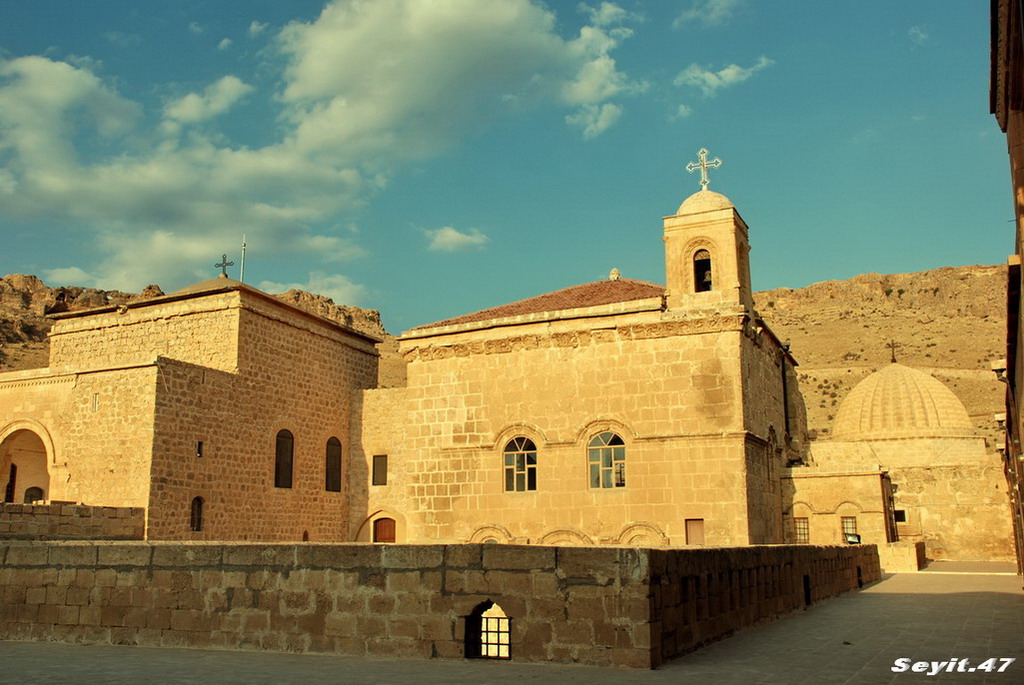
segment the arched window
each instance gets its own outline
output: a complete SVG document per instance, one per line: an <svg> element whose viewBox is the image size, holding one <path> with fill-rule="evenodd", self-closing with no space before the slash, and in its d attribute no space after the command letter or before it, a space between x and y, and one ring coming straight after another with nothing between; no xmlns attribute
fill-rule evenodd
<svg viewBox="0 0 1024 685"><path fill-rule="evenodd" d="M465 652L467 658L511 659L511 620L500 606L492 601L488 600L475 607L472 613L466 617Z"/></svg>
<svg viewBox="0 0 1024 685"><path fill-rule="evenodd" d="M325 477L325 490L333 492L341 492L342 467L342 446L340 441L336 437L332 437L327 441L326 452Z"/></svg>
<svg viewBox="0 0 1024 685"><path fill-rule="evenodd" d="M693 258L694 282L695 292L706 292L712 290L712 265L710 251L703 249L696 251Z"/></svg>
<svg viewBox="0 0 1024 685"><path fill-rule="evenodd" d="M274 485L278 488L292 488L292 483L294 439L293 436L287 429L283 429L276 435L276 448Z"/></svg>
<svg viewBox="0 0 1024 685"><path fill-rule="evenodd" d="M516 437L509 441L504 448L504 461L505 491L536 491L536 483L537 451L534 443L527 437Z"/></svg>
<svg viewBox="0 0 1024 685"><path fill-rule="evenodd" d="M25 491L24 498L24 503L29 504L44 499L44 491L38 487L30 487Z"/></svg>
<svg viewBox="0 0 1024 685"><path fill-rule="evenodd" d="M621 437L612 432L602 432L592 438L588 445L588 458L590 473L590 488L616 488L625 486L625 444Z"/></svg>
<svg viewBox="0 0 1024 685"><path fill-rule="evenodd" d="M202 497L195 497L192 501L191 505L190 528L191 531L198 532L203 530L203 511L204 501Z"/></svg>

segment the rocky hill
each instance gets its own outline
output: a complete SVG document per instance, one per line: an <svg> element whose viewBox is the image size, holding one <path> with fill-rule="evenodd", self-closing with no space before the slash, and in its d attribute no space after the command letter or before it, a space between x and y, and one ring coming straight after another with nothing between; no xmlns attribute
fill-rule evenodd
<svg viewBox="0 0 1024 685"><path fill-rule="evenodd" d="M827 281L799 289L776 289L755 293L757 309L780 338L792 344L813 435L827 436L840 401L855 384L889 360L893 343L897 359L902 363L928 371L945 383L958 395L986 436L994 442L998 433L992 414L1003 411L1003 387L989 369L989 360L1005 356L1006 268L999 266L946 267L926 272L890 275L864 274L845 281ZM0 278L0 371L46 366L47 358L46 334L51 324L45 314L127 302L163 294L155 285L138 294L80 288L50 288L34 276L12 275ZM324 296L293 290L278 296L281 300L384 339L379 382L384 388L405 385L405 369L394 337L386 334L377 311L339 305Z"/></svg>
<svg viewBox="0 0 1024 685"><path fill-rule="evenodd" d="M1003 411L1004 387L990 370L990 360L1005 357L1006 325L1006 266L944 267L926 272L890 275L864 274L845 281L826 281L799 289L776 289L755 293L757 309L780 339L791 342L807 407L809 427L819 436L827 436L840 401L857 382L891 360L890 344L895 344L895 356L900 363L927 371L953 389L990 442L999 433L992 414Z"/></svg>

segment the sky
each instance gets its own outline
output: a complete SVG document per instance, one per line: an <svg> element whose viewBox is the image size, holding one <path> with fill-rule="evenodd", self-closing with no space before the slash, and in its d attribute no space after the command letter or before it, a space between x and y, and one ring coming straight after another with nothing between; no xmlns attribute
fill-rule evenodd
<svg viewBox="0 0 1024 685"><path fill-rule="evenodd" d="M238 279L243 235L247 244L244 281L272 293L297 287L378 311L394 334L414 326L602 278L617 267L624 277L665 283L661 220L700 187L685 167L703 146L723 164L711 172L711 189L729 196L749 226L754 290L805 285L870 272L901 273L954 265L1003 263L1012 250L1013 212L1005 139L988 110L989 3L922 0L682 0L678 2L521 0L178 0L174 2L7 0L0 7L0 273L35 273L47 283L137 291L154 282L167 292L215 276L222 253L235 262L228 274Z"/></svg>

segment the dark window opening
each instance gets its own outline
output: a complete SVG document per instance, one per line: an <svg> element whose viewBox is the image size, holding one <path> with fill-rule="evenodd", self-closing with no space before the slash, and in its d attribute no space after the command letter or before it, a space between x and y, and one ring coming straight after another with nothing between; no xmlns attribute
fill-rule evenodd
<svg viewBox="0 0 1024 685"><path fill-rule="evenodd" d="M30 504L36 501L44 500L44 492L42 488L36 487L30 487L25 491L24 498L24 503Z"/></svg>
<svg viewBox="0 0 1024 685"><path fill-rule="evenodd" d="M14 495L16 490L17 470L17 466L14 464L10 464L9 477L5 490L4 501L10 503L14 503Z"/></svg>
<svg viewBox="0 0 1024 685"><path fill-rule="evenodd" d="M339 440L332 436L327 442L326 453L325 478L325 490L333 492L341 492L342 467L342 446Z"/></svg>
<svg viewBox="0 0 1024 685"><path fill-rule="evenodd" d="M203 530L203 514L204 500L200 497L195 497L192 501L191 505L190 530L194 532L199 532Z"/></svg>
<svg viewBox="0 0 1024 685"><path fill-rule="evenodd" d="M588 445L589 480L591 488L599 488L606 489L624 487L626 483L625 443L620 436L611 432L602 432L592 438Z"/></svg>
<svg viewBox="0 0 1024 685"><path fill-rule="evenodd" d="M310 538L309 539L309 535L308 531L304 530L302 534L302 541L304 542L308 542Z"/></svg>
<svg viewBox="0 0 1024 685"><path fill-rule="evenodd" d="M380 518L373 521L373 542L378 543L396 543L396 523L394 519L388 518Z"/></svg>
<svg viewBox="0 0 1024 685"><path fill-rule="evenodd" d="M811 606L812 602L812 596L811 579L809 575L803 575L803 586L804 602L805 606Z"/></svg>
<svg viewBox="0 0 1024 685"><path fill-rule="evenodd" d="M694 254L693 263L695 292L704 292L711 291L713 286L711 256L707 250L699 250Z"/></svg>
<svg viewBox="0 0 1024 685"><path fill-rule="evenodd" d="M906 514L906 510L894 510L894 518L895 522L900 523L904 523L907 521Z"/></svg>
<svg viewBox="0 0 1024 685"><path fill-rule="evenodd" d="M388 477L388 455L373 455L372 468L372 485L386 485Z"/></svg>
<svg viewBox="0 0 1024 685"><path fill-rule="evenodd" d="M470 615L466 617L465 650L466 658L511 659L511 620L497 604L489 600L477 606Z"/></svg>
<svg viewBox="0 0 1024 685"><path fill-rule="evenodd" d="M203 441L198 441L196 444L196 452L195 454L196 458L202 458L204 453L204 445Z"/></svg>
<svg viewBox="0 0 1024 685"><path fill-rule="evenodd" d="M277 434L276 440L275 473L274 485L278 488L291 488L293 480L293 462L294 440L293 436L288 430L284 429Z"/></svg>
<svg viewBox="0 0 1024 685"><path fill-rule="evenodd" d="M504 463L505 491L536 491L537 450L535 445L530 439L523 437L516 437L507 443L504 449Z"/></svg>

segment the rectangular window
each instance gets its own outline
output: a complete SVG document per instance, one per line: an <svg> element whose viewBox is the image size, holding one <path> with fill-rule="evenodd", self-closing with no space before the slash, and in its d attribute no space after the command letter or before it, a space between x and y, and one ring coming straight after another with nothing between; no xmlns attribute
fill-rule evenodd
<svg viewBox="0 0 1024 685"><path fill-rule="evenodd" d="M92 397L91 412L97 412L99 408L99 393L94 393Z"/></svg>
<svg viewBox="0 0 1024 685"><path fill-rule="evenodd" d="M196 446L196 458L202 458L203 456L204 445L203 441L197 441Z"/></svg>
<svg viewBox="0 0 1024 685"><path fill-rule="evenodd" d="M373 455L372 468L372 485L386 485L388 474L388 455Z"/></svg>
<svg viewBox="0 0 1024 685"><path fill-rule="evenodd" d="M905 523L907 519L906 518L906 510L894 510L894 518L895 522L900 523Z"/></svg>
<svg viewBox="0 0 1024 685"><path fill-rule="evenodd" d="M686 545L703 545L705 540L704 533L704 519L685 519Z"/></svg>
<svg viewBox="0 0 1024 685"><path fill-rule="evenodd" d="M809 519L806 517L794 517L795 542L799 544L809 544Z"/></svg>
<svg viewBox="0 0 1024 685"><path fill-rule="evenodd" d="M857 535L857 518L850 516L843 516L841 519L842 531L844 535L850 534Z"/></svg>

